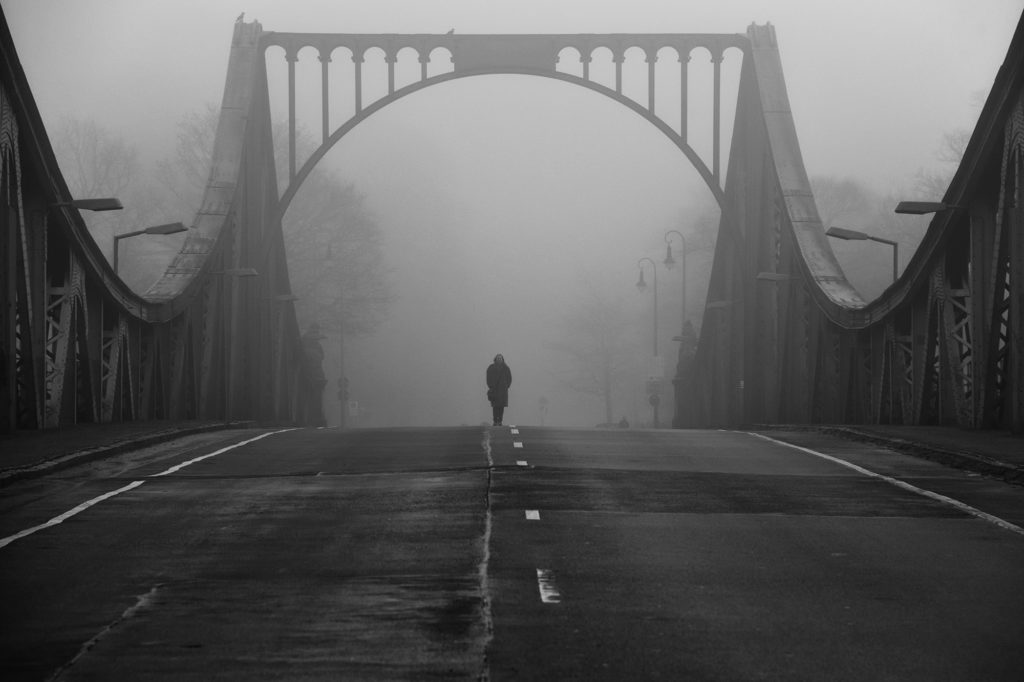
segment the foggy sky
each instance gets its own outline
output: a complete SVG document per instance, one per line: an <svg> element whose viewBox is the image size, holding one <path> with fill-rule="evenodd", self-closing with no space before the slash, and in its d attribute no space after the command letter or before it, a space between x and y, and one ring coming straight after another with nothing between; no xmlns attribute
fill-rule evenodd
<svg viewBox="0 0 1024 682"><path fill-rule="evenodd" d="M663 255L663 233L710 199L688 162L653 126L605 97L562 83L516 75L467 79L424 90L381 111L343 139L324 160L362 190L382 227L399 301L376 337L350 343L347 352L354 397L370 396L379 417L392 405L391 423L475 423L488 418L482 372L496 352L505 354L514 376L507 422L536 423L538 397L551 399L548 422L590 426L602 417L600 406L559 389L551 378L561 367L546 346L585 274L620 282L637 318L637 354L649 355L650 298L634 291L637 258ZM68 0L0 0L44 122L51 127L64 115L90 118L124 135L150 162L169 152L180 116L221 100L233 21L243 11L270 31L493 33L543 32L744 32L750 23L774 23L800 143L809 174L854 177L877 189L910 187L915 171L933 166L942 133L975 125L977 93L987 94L1021 12L1024 0L899 0L855 2L763 1L740 2L488 0L400 1ZM675 369L671 335L678 332L678 274L663 273L661 335L670 373ZM647 416L646 405L616 407L632 420ZM273 101L278 116L287 103Z"/></svg>

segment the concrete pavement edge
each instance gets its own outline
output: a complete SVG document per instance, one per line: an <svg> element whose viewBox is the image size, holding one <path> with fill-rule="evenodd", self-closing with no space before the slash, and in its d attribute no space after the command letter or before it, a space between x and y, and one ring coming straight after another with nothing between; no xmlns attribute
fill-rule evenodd
<svg viewBox="0 0 1024 682"><path fill-rule="evenodd" d="M933 444L914 441L872 433L854 427L830 425L757 425L756 429L767 430L813 431L846 439L874 444L906 454L939 463L951 467L1000 479L1016 485L1024 485L1024 468L980 453L939 447Z"/></svg>
<svg viewBox="0 0 1024 682"><path fill-rule="evenodd" d="M220 430L252 428L256 426L256 421L239 421L214 424L207 424L180 429L168 429L137 438L131 438L111 444L83 450L62 455L25 466L0 470L0 489L18 481L40 477L78 465L192 435Z"/></svg>

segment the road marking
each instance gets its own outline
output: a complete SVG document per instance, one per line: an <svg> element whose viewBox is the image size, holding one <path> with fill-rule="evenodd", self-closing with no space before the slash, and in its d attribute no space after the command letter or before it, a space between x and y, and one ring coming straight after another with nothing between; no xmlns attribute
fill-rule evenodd
<svg viewBox="0 0 1024 682"><path fill-rule="evenodd" d="M151 476L143 480L134 481L118 489L93 498L43 523L21 531L15 534L0 539L0 549L21 538L26 537L39 531L57 525L70 518L103 501L143 485ZM221 449L209 454L198 457L170 468L153 476L161 476L175 472L191 464L277 433L294 430L290 428L262 434L258 436Z"/></svg>
<svg viewBox="0 0 1024 682"><path fill-rule="evenodd" d="M527 461L523 460L517 460L516 463L519 466L524 466L522 467L528 466L528 465Z"/></svg>
<svg viewBox="0 0 1024 682"><path fill-rule="evenodd" d="M510 429L516 429L518 428L517 425L511 424L509 426Z"/></svg>
<svg viewBox="0 0 1024 682"><path fill-rule="evenodd" d="M745 432L761 439L792 448L830 461L868 476L882 480L897 487L952 506L968 514L997 526L1005 530L1024 536L1024 528L959 501L941 494L926 489L920 488L904 481L881 474L839 458L807 448L766 436L758 433Z"/></svg>
<svg viewBox="0 0 1024 682"><path fill-rule="evenodd" d="M0 539L0 549L17 540L49 527L57 525L96 504L110 498L138 487L144 484L145 480L137 480L116 490L104 494L87 501L70 510L50 519L46 522L21 531L13 535Z"/></svg>
<svg viewBox="0 0 1024 682"><path fill-rule="evenodd" d="M483 646L485 651L489 650L493 639L494 628L489 583L489 562L491 555L491 541L493 529L492 492L494 467L492 453L490 431L485 428L483 446L488 460L487 479L485 527L482 554L478 567L479 592L481 596L481 614L484 625L484 639ZM490 679L489 658L484 656L482 662L482 668L476 678L485 682Z"/></svg>
<svg viewBox="0 0 1024 682"><path fill-rule="evenodd" d="M547 569L540 569L536 569L540 598L543 603L561 603L561 596L555 584L553 572Z"/></svg>
<svg viewBox="0 0 1024 682"><path fill-rule="evenodd" d="M524 444L520 441L514 441L513 443L513 447L518 449L522 449Z"/></svg>
<svg viewBox="0 0 1024 682"><path fill-rule="evenodd" d="M528 520L540 520L539 510L525 510L525 518Z"/></svg>
<svg viewBox="0 0 1024 682"><path fill-rule="evenodd" d="M510 433L513 435L519 435L519 431L517 428L513 427L511 427Z"/></svg>
<svg viewBox="0 0 1024 682"><path fill-rule="evenodd" d="M294 428L290 428L271 432L264 433L252 438L220 449L214 452L201 456L192 459L171 467L164 471L153 475L148 478L151 478L168 475L174 473L186 467L198 462L218 455L233 449L243 446L274 434L295 430Z"/></svg>

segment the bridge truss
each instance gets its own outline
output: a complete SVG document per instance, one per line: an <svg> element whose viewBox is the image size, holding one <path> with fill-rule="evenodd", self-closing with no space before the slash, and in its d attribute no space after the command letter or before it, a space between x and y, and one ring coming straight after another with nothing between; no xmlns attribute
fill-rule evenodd
<svg viewBox="0 0 1024 682"><path fill-rule="evenodd" d="M82 421L165 418L245 419L321 423L323 378L304 352L290 291L281 220L302 182L331 147L360 122L397 99L432 85L470 76L511 73L560 79L604 94L652 122L688 158L720 204L722 216L706 310L695 361L681 357L676 384L677 427L763 422L930 422L1020 429L1024 392L1021 333L1024 266L1019 210L1021 125L1020 30L945 203L967 207L938 215L905 273L881 298L867 305L847 282L825 238L799 150L773 28L753 25L743 34L490 35L298 34L264 32L256 23L236 23L209 183L184 245L161 279L142 297L131 292L109 268L69 198L4 23L0 105L0 251L4 282L2 365L0 377L3 429L56 427ZM297 159L295 63L302 47L316 48L322 66L321 143L306 160ZM708 49L713 66L711 158L701 158L688 139L687 64L695 48ZM288 66L289 147L287 185L282 191L276 181L265 53L272 47L283 48ZM721 170L721 61L729 47L742 51L743 64L727 175ZM329 122L330 62L340 48L354 63L355 112L333 130ZM655 111L655 64L668 49L680 61L680 107L669 120ZM623 55L632 48L642 49L648 64L647 103L623 95ZM384 51L388 94L364 104L362 63L371 48ZM394 68L399 52L412 49L421 64L420 79L397 88ZM616 70L612 86L593 81L588 67L597 49L609 49ZM453 70L431 76L427 66L438 49L449 53ZM558 69L567 50L580 60L580 75ZM776 278L766 286L757 276L766 271Z"/></svg>
<svg viewBox="0 0 1024 682"><path fill-rule="evenodd" d="M114 272L88 232L63 180L4 20L0 40L0 257L3 270L2 340L0 354L0 430L51 428L77 423L151 419L258 420L266 422L317 423L323 421L318 377L304 352L293 309L279 221L275 221L277 192L272 156L264 145L270 132L259 125L270 117L245 120L261 106L254 84L259 28L241 26L235 32L209 182L183 247L161 279L142 297L131 291Z"/></svg>
<svg viewBox="0 0 1024 682"><path fill-rule="evenodd" d="M759 423L823 423L953 424L963 427L1024 429L1024 227L1021 205L1024 187L1024 35L1021 24L1016 33L962 161L942 203L951 207L936 214L922 243L901 277L876 300L865 303L846 281L827 243L801 159L773 32L751 27L751 55L743 74L722 216L705 317L695 360L677 384L677 424L724 425Z"/></svg>

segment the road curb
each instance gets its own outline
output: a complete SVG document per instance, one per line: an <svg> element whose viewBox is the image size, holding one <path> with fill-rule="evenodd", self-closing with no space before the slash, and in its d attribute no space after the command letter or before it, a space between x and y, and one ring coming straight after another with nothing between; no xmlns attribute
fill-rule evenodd
<svg viewBox="0 0 1024 682"><path fill-rule="evenodd" d="M955 468L994 477L1018 485L1024 485L1024 468L975 452L945 448L931 444L872 433L848 426L790 425L756 425L759 430L811 431L839 437L844 439L870 443Z"/></svg>
<svg viewBox="0 0 1024 682"><path fill-rule="evenodd" d="M221 430L256 427L256 423L252 421L240 421L201 425L180 429L171 429L160 431L136 438L132 438L111 444L70 453L30 465L0 470L0 489L17 481L40 477L74 466L154 445L190 435Z"/></svg>

